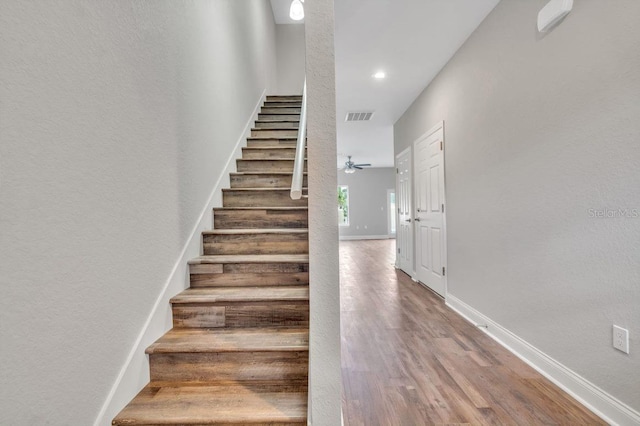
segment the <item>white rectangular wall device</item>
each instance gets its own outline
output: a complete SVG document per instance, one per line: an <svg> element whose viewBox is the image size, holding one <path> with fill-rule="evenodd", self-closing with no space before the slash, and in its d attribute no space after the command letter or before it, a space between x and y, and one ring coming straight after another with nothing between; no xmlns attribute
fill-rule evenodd
<svg viewBox="0 0 640 426"><path fill-rule="evenodd" d="M573 0L552 0L538 13L537 26L539 32L546 32L552 28L556 24L572 10L573 4Z"/></svg>

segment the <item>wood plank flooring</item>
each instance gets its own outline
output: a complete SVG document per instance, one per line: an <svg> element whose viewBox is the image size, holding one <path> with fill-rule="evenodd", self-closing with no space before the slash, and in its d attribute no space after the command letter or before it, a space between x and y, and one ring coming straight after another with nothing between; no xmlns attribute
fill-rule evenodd
<svg viewBox="0 0 640 426"><path fill-rule="evenodd" d="M345 241L340 243L341 279L343 410L344 426L441 425L601 425L606 424L571 397L447 307L442 299L393 267L395 244L393 240Z"/></svg>

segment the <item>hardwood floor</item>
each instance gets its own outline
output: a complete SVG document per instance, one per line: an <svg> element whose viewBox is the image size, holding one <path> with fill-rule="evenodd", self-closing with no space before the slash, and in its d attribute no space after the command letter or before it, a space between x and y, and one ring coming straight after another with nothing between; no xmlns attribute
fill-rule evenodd
<svg viewBox="0 0 640 426"><path fill-rule="evenodd" d="M340 244L341 273L343 406L344 426L461 424L490 425L605 425L603 421L446 306L441 298L412 280L407 275L393 267L395 244L394 240L345 241Z"/></svg>

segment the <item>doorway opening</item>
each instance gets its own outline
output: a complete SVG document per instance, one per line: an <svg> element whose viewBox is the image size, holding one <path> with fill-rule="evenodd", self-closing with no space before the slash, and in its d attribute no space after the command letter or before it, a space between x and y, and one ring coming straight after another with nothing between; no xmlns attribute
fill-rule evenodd
<svg viewBox="0 0 640 426"><path fill-rule="evenodd" d="M396 233L396 212L395 189L388 189L387 192L388 221L388 234L390 238L395 237Z"/></svg>

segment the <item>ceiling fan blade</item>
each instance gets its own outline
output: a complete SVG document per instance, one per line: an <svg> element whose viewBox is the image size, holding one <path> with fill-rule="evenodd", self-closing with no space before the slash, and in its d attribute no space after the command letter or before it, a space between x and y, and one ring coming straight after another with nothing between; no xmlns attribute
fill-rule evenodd
<svg viewBox="0 0 640 426"><path fill-rule="evenodd" d="M354 165L353 168L361 170L364 169L358 165Z"/></svg>
<svg viewBox="0 0 640 426"><path fill-rule="evenodd" d="M367 163L365 164L357 164L354 166L359 166L368 167L372 165L368 163Z"/></svg>

